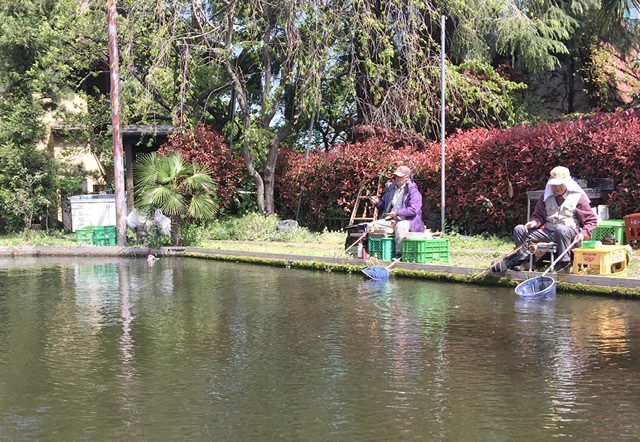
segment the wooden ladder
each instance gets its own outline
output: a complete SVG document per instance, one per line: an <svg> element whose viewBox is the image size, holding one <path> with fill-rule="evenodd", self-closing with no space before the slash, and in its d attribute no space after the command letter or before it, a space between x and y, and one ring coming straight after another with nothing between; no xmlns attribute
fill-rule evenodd
<svg viewBox="0 0 640 442"><path fill-rule="evenodd" d="M357 196L351 216L350 220L349 225L353 225L362 222L369 222L377 220L378 212L377 207L373 206L370 202L370 197L367 193L363 195L363 189L360 189Z"/></svg>

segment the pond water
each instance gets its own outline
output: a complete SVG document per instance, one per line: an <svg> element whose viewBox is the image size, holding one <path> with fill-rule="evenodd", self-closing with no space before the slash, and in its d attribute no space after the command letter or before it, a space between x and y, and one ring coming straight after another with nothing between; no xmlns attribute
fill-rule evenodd
<svg viewBox="0 0 640 442"><path fill-rule="evenodd" d="M0 440L277 440L545 440L557 437L578 440L634 440L640 437L640 302L561 294L553 301L522 302L511 289L397 279L378 284L361 276L277 268L191 259L161 259L149 267L144 259L0 258Z"/></svg>

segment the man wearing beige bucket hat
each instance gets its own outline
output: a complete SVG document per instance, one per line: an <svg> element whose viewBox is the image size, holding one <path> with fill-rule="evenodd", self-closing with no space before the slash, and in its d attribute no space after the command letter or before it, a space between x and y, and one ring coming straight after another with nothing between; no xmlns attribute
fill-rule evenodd
<svg viewBox="0 0 640 442"><path fill-rule="evenodd" d="M543 194L539 199L529 221L525 224L518 225L514 228L513 238L517 248L529 241L535 243L549 241L555 242L557 246L558 266L559 272L569 272L571 259L570 253L564 253L574 242L578 244L583 240L590 238L591 234L597 225L597 218L590 206L590 201L584 190L572 179L568 167L558 166L552 169ZM512 268L518 270L534 270L525 268L528 261L527 247L522 247L514 257Z"/></svg>
<svg viewBox="0 0 640 442"><path fill-rule="evenodd" d="M369 230L376 226L394 229L396 258L401 258L402 242L409 232L424 232L425 228L422 218L422 196L415 182L411 181L411 169L407 166L398 166L393 175L393 181L386 184L385 192L382 197L372 196L371 201L378 209L381 215L379 220L369 224Z"/></svg>

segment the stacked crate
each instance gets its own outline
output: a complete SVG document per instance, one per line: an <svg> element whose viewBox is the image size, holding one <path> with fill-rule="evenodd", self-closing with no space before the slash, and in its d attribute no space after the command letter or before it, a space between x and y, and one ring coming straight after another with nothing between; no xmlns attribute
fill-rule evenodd
<svg viewBox="0 0 640 442"><path fill-rule="evenodd" d="M94 226L84 226L86 227L78 228L75 233L76 235L76 242L80 244L93 245L93 232Z"/></svg>

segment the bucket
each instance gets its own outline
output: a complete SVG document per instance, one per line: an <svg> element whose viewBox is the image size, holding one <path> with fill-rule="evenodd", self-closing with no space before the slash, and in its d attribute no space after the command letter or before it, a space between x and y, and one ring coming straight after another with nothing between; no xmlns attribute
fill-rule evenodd
<svg viewBox="0 0 640 442"><path fill-rule="evenodd" d="M515 288L515 292L523 299L537 300L538 299L550 299L555 298L556 292L556 287L555 280L551 277L545 276L538 277L526 280L521 283Z"/></svg>

